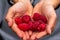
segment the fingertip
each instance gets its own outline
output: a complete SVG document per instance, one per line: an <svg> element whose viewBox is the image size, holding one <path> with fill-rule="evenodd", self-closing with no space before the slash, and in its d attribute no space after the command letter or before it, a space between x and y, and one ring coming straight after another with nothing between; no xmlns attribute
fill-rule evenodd
<svg viewBox="0 0 60 40"><path fill-rule="evenodd" d="M25 33L23 35L23 40L27 40Z"/></svg>
<svg viewBox="0 0 60 40"><path fill-rule="evenodd" d="M50 31L49 29L48 34L51 35L51 30Z"/></svg>
<svg viewBox="0 0 60 40"><path fill-rule="evenodd" d="M51 34L51 29L49 28L47 28L47 32L50 36Z"/></svg>
<svg viewBox="0 0 60 40"><path fill-rule="evenodd" d="M23 40L27 40L24 36L23 39Z"/></svg>
<svg viewBox="0 0 60 40"><path fill-rule="evenodd" d="M32 36L31 35L31 40L35 40L36 38L36 34L34 32Z"/></svg>
<svg viewBox="0 0 60 40"><path fill-rule="evenodd" d="M13 19L12 18L8 18L7 20L9 28L10 27L11 27L13 23Z"/></svg>
<svg viewBox="0 0 60 40"><path fill-rule="evenodd" d="M44 32L37 33L36 39L37 38L38 39L48 34L47 33L46 31L42 31Z"/></svg>
<svg viewBox="0 0 60 40"><path fill-rule="evenodd" d="M25 32L27 39L29 39L29 35L28 32Z"/></svg>
<svg viewBox="0 0 60 40"><path fill-rule="evenodd" d="M19 38L22 38L23 36L21 34L17 34Z"/></svg>
<svg viewBox="0 0 60 40"><path fill-rule="evenodd" d="M23 36L23 31L20 30L15 23L14 23L11 28L18 36L18 37L22 38Z"/></svg>
<svg viewBox="0 0 60 40"><path fill-rule="evenodd" d="M12 22L8 22L8 26L11 27L12 26Z"/></svg>
<svg viewBox="0 0 60 40"><path fill-rule="evenodd" d="M16 33L18 34L17 35L21 38L23 37L23 32L21 31Z"/></svg>
<svg viewBox="0 0 60 40"><path fill-rule="evenodd" d="M29 30L29 36L31 36L32 35L32 31Z"/></svg>

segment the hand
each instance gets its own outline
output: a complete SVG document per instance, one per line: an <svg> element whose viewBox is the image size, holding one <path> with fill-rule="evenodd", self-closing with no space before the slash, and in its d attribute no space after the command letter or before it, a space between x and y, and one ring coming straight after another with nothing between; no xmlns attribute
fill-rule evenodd
<svg viewBox="0 0 60 40"><path fill-rule="evenodd" d="M48 20L47 27L46 25L46 30L42 32L33 32L32 36L31 37L32 40L35 40L37 38L38 39L46 35L48 34L46 33L51 34L52 31L56 23L55 24L56 20L56 14L54 8L51 4L46 3L43 1L41 1L37 4L36 4L35 8L34 6L33 14L37 12L42 14L46 16Z"/></svg>
<svg viewBox="0 0 60 40"><path fill-rule="evenodd" d="M26 14L29 15L31 15L33 7L32 6L29 0L23 0L19 2L18 2L11 7L10 7L6 16L6 21L7 19L8 24L15 33L16 31L16 33L20 38L24 38L22 39L25 40L29 39L29 36L27 31L25 32L21 31L23 30L18 29L18 28L14 20L14 18L16 18L18 16L22 16Z"/></svg>

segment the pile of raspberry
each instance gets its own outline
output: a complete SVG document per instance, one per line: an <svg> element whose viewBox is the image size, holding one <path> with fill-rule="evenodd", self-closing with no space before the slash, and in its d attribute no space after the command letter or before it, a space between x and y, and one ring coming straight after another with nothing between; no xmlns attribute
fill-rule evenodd
<svg viewBox="0 0 60 40"><path fill-rule="evenodd" d="M25 31L31 30L34 31L39 31L40 32L45 30L46 29L47 19L44 15L40 15L39 13L34 13L33 17L32 18L28 15L25 15L21 17L16 17L15 20L16 24L17 24L19 29Z"/></svg>

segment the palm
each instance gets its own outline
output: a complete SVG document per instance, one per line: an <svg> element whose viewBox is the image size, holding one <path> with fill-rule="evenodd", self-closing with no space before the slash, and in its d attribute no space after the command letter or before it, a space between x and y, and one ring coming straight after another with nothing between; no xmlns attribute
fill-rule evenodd
<svg viewBox="0 0 60 40"><path fill-rule="evenodd" d="M33 32L33 36L32 34L31 39L33 39L38 38L38 39L46 35L47 35L47 33L51 34L51 30L54 26L56 20L56 16L54 8L53 9L52 5L47 5L42 3L44 2L42 1L39 3L34 7L33 14L37 12L46 16L48 20L48 23L46 27L47 27L45 31L41 32Z"/></svg>
<svg viewBox="0 0 60 40"><path fill-rule="evenodd" d="M32 12L32 7L31 4L26 3L26 4L28 4L28 5L25 5L25 3L19 2L12 6L11 9L13 10L14 13L15 13L15 16L17 14L17 16L21 16L24 15L25 13L28 13L28 14ZM28 6L29 5L29 6Z"/></svg>
<svg viewBox="0 0 60 40"><path fill-rule="evenodd" d="M31 16L32 10L32 6L31 5L27 6L26 4L24 7L24 4L19 6L18 4L15 4L16 8L13 8L17 10L15 10L16 16L14 17L18 16L22 16L26 14ZM27 36L29 38L28 32L24 32L21 30L17 31L19 30L16 31L20 32L21 35L18 34L18 36L22 37L21 36L22 34L24 38L23 38L24 40ZM23 8L23 9L22 10L22 8ZM14 25L14 24L13 23L13 25ZM14 28L14 27L13 26L13 28ZM18 29L18 28L17 27L17 29Z"/></svg>
<svg viewBox="0 0 60 40"><path fill-rule="evenodd" d="M23 32L22 30L18 29L18 28L14 20L17 16L22 16L26 14L31 16L31 13L32 13L32 6L31 6L30 2L19 2L14 5L9 10L7 15L6 18L8 22L10 22L10 23L8 23L10 27L10 25L13 31L16 32L16 33L19 37L23 37L23 40L26 40L26 37L27 37L27 39L30 37L28 36L28 32ZM29 4L27 5L27 4ZM10 19L10 21L9 20ZM29 6L28 6L29 5Z"/></svg>

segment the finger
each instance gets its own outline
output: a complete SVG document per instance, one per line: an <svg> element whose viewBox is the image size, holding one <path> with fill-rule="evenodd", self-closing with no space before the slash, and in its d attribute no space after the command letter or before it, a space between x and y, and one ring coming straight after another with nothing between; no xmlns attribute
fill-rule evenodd
<svg viewBox="0 0 60 40"><path fill-rule="evenodd" d="M37 33L36 38L38 39L48 34L46 33L48 32L44 31L42 32Z"/></svg>
<svg viewBox="0 0 60 40"><path fill-rule="evenodd" d="M47 27L46 30L48 34L51 34L51 28L49 27Z"/></svg>
<svg viewBox="0 0 60 40"><path fill-rule="evenodd" d="M31 5L28 10L29 15L31 16L33 11L33 9L32 5Z"/></svg>
<svg viewBox="0 0 60 40"><path fill-rule="evenodd" d="M29 31L29 36L31 36L32 35L32 31L30 29Z"/></svg>
<svg viewBox="0 0 60 40"><path fill-rule="evenodd" d="M23 31L20 30L14 22L11 28L15 33L16 31L16 33L21 39L23 36Z"/></svg>
<svg viewBox="0 0 60 40"><path fill-rule="evenodd" d="M27 10L23 10L18 12L17 11L14 18L24 16L22 15L27 15L31 16L32 14L32 8L28 7L31 8ZM21 10L21 9L20 8L20 10Z"/></svg>
<svg viewBox="0 0 60 40"><path fill-rule="evenodd" d="M27 40L29 39L29 35L27 31L25 32Z"/></svg>
<svg viewBox="0 0 60 40"><path fill-rule="evenodd" d="M35 40L36 38L37 33L33 33L31 37L31 40Z"/></svg>
<svg viewBox="0 0 60 40"><path fill-rule="evenodd" d="M46 4L42 6L42 11L45 15L46 17L47 15L48 20L47 29L47 33L50 34L51 34L52 28L54 28L54 27L56 23L55 24L56 20L56 17L57 19L56 14L56 13L53 6L49 4L49 5Z"/></svg>
<svg viewBox="0 0 60 40"><path fill-rule="evenodd" d="M41 9L43 2L42 0L41 2L37 4L34 8L33 13L37 13L35 12L41 13Z"/></svg>
<svg viewBox="0 0 60 40"><path fill-rule="evenodd" d="M25 15L25 13L27 10L26 6L23 2L19 2L14 5L16 15L15 13L15 17L20 16L22 16L24 13Z"/></svg>
<svg viewBox="0 0 60 40"><path fill-rule="evenodd" d="M22 13L16 13L14 17L14 18L22 16Z"/></svg>
<svg viewBox="0 0 60 40"><path fill-rule="evenodd" d="M27 37L25 33L23 33L23 40L27 40Z"/></svg>
<svg viewBox="0 0 60 40"><path fill-rule="evenodd" d="M26 16L26 14L30 16L32 15L33 9L32 5L30 3L27 8L27 10L25 14Z"/></svg>
<svg viewBox="0 0 60 40"><path fill-rule="evenodd" d="M50 35L56 23L56 18L55 17L51 17L48 22L47 27L47 31Z"/></svg>
<svg viewBox="0 0 60 40"><path fill-rule="evenodd" d="M8 23L9 26L12 26L12 22L13 24L12 19L14 15L13 10L10 8L8 11L7 16L6 14L6 19Z"/></svg>

